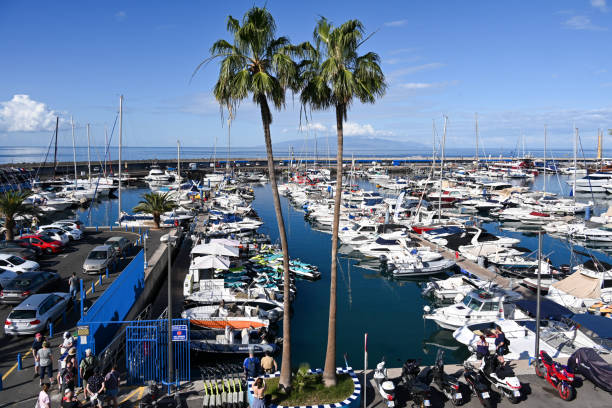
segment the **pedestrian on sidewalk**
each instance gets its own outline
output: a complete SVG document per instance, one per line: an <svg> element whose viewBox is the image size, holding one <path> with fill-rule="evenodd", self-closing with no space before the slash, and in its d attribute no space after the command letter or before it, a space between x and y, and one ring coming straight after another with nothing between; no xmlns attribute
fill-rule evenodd
<svg viewBox="0 0 612 408"><path fill-rule="evenodd" d="M74 271L69 279L70 292L71 298L72 300L76 299L76 296L78 288L78 279L75 272Z"/></svg>
<svg viewBox="0 0 612 408"><path fill-rule="evenodd" d="M270 352L266 351L265 354L265 358L264 356L261 360L261 366L265 374L272 374L278 370L276 360L271 356Z"/></svg>
<svg viewBox="0 0 612 408"><path fill-rule="evenodd" d="M97 367L97 359L92 354L92 350L89 348L85 350L86 356L82 361L81 359L79 374L81 379L84 392L84 396L87 400L88 393L88 389L87 385L88 379L92 376L94 372Z"/></svg>
<svg viewBox="0 0 612 408"><path fill-rule="evenodd" d="M36 333L31 349L32 355L34 359L34 378L36 378L40 373L39 367L38 352L42 347L43 341L44 343L44 338L41 333Z"/></svg>
<svg viewBox="0 0 612 408"><path fill-rule="evenodd" d="M87 378L87 383L86 390L89 395L92 408L102 408L103 396L105 389L104 378L100 374L100 367L95 367L93 375Z"/></svg>
<svg viewBox="0 0 612 408"><path fill-rule="evenodd" d="M58 384L61 396L63 395L66 389L74 390L75 385L76 371L74 366L71 360L67 360L65 367L59 370L57 377Z"/></svg>
<svg viewBox="0 0 612 408"><path fill-rule="evenodd" d="M48 393L49 387L49 385L45 383L46 384L42 384L41 388L42 388L39 394L37 402L37 407L40 408L50 408L50 398Z"/></svg>
<svg viewBox="0 0 612 408"><path fill-rule="evenodd" d="M53 370L52 352L47 341L44 341L41 349L37 353L38 358L40 366L40 384L42 387L46 373L49 378L50 383L54 383L53 382L52 374Z"/></svg>
<svg viewBox="0 0 612 408"><path fill-rule="evenodd" d="M61 407L62 408L78 408L82 406L71 389L66 389L64 393L64 397L62 398Z"/></svg>
<svg viewBox="0 0 612 408"><path fill-rule="evenodd" d="M244 360L243 365L244 373L247 378L254 378L259 374L260 370L260 359L254 356L254 353L251 349L249 352L249 357Z"/></svg>
<svg viewBox="0 0 612 408"><path fill-rule="evenodd" d="M63 355L74 345L74 340L70 333L67 330L63 335L63 341L61 346L60 347L60 354Z"/></svg>
<svg viewBox="0 0 612 408"><path fill-rule="evenodd" d="M117 365L113 363L111 370L106 374L105 379L105 384L106 394L113 404L113 407L116 408L118 407L118 403L117 398L119 391L119 386L120 378L119 373L117 370Z"/></svg>
<svg viewBox="0 0 612 408"><path fill-rule="evenodd" d="M266 386L264 379L260 377L254 381L252 388L253 393L254 397L253 403L251 407L254 408L266 408L265 398L265 394Z"/></svg>

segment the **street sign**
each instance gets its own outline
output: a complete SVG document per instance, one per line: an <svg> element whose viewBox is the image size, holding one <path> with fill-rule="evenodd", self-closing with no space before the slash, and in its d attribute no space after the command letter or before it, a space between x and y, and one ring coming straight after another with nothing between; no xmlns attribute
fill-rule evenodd
<svg viewBox="0 0 612 408"><path fill-rule="evenodd" d="M172 325L172 341L187 341L187 325Z"/></svg>
<svg viewBox="0 0 612 408"><path fill-rule="evenodd" d="M87 325L85 326L77 326L77 335L80 336L88 336L89 334L89 326Z"/></svg>

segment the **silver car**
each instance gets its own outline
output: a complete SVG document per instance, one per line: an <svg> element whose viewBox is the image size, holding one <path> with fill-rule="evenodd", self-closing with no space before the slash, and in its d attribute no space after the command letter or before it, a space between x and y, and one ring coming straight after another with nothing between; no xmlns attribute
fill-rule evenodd
<svg viewBox="0 0 612 408"><path fill-rule="evenodd" d="M128 255L130 248L131 243L128 238L119 236L115 236L110 238L105 241L105 245L111 246L115 249L117 256Z"/></svg>
<svg viewBox="0 0 612 408"><path fill-rule="evenodd" d="M12 310L6 319L4 327L6 335L21 335L32 334L44 331L48 325L58 319L66 309L67 305L70 300L70 294L66 293L56 292L55 293L39 294L34 294L30 296Z"/></svg>
<svg viewBox="0 0 612 408"><path fill-rule="evenodd" d="M89 254L83 264L83 271L87 274L95 274L103 272L108 267L110 272L116 263L116 251L111 245L102 245L94 248Z"/></svg>

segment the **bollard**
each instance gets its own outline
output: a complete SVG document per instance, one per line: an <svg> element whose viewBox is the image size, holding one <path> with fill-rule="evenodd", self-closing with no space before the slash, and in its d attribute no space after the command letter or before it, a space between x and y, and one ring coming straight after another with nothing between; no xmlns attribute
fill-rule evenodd
<svg viewBox="0 0 612 408"><path fill-rule="evenodd" d="M98 225L96 225L95 228L96 228L96 232L98 232Z"/></svg>
<svg viewBox="0 0 612 408"><path fill-rule="evenodd" d="M128 225L125 226L125 230L127 233L128 229Z"/></svg>
<svg viewBox="0 0 612 408"><path fill-rule="evenodd" d="M112 223L109 227L109 230L112 231Z"/></svg>
<svg viewBox="0 0 612 408"><path fill-rule="evenodd" d="M51 321L48 326L49 326L49 336L50 338L53 337L53 324Z"/></svg>
<svg viewBox="0 0 612 408"><path fill-rule="evenodd" d="M135 228L136 227L132 226L132 231L130 232L135 232Z"/></svg>
<svg viewBox="0 0 612 408"><path fill-rule="evenodd" d="M95 293L95 281L92 281L91 286L91 290L92 294Z"/></svg>
<svg viewBox="0 0 612 408"><path fill-rule="evenodd" d="M107 266L105 270L106 274L106 277L108 280L109 276L109 271Z"/></svg>
<svg viewBox="0 0 612 408"><path fill-rule="evenodd" d="M101 287L102 283L102 274L100 274L99 277L99 284Z"/></svg>
<svg viewBox="0 0 612 408"><path fill-rule="evenodd" d="M84 308L85 294L83 285L83 281L84 280L80 279L80 295L81 299L80 304L81 319L83 318L84 314Z"/></svg>
<svg viewBox="0 0 612 408"><path fill-rule="evenodd" d="M22 357L21 353L18 353L17 356L17 370L20 371L22 370Z"/></svg>

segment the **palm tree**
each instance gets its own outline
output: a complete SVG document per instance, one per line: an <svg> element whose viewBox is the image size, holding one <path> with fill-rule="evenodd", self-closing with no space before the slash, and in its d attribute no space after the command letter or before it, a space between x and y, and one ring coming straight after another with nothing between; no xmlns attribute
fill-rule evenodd
<svg viewBox="0 0 612 408"><path fill-rule="evenodd" d="M142 195L142 199L137 206L133 208L133 212L152 214L156 229L160 227L160 219L162 213L173 210L178 205L169 198L169 192L162 194L152 193L146 193Z"/></svg>
<svg viewBox="0 0 612 408"><path fill-rule="evenodd" d="M385 78L381 68L379 56L373 52L368 52L362 55L358 55L358 49L367 38L363 39L364 29L360 20L350 20L336 28L323 17L317 23L313 34L314 45L310 47L311 60L301 75L302 82L301 103L307 108L318 110L334 107L336 116L337 138L336 180L332 236L331 273L328 337L323 379L327 387L336 385L336 294L338 235L342 188L343 152L343 123L347 118L347 112L355 98L364 103L374 103L376 98L384 95L386 88Z"/></svg>
<svg viewBox="0 0 612 408"><path fill-rule="evenodd" d="M283 351L279 387L288 389L291 384L290 276L288 246L276 178L270 130L272 118L269 102L279 111L285 104L286 89L297 90L297 66L291 57L300 55L299 48L291 45L287 37L276 37L276 24L270 12L264 8L253 7L245 13L241 22L229 15L227 22L227 29L232 38L232 43L222 39L215 42L210 49L210 56L197 66L194 75L204 65L214 60L220 59L219 75L213 91L216 99L222 107L233 113L241 102L250 97L260 110L267 154L267 161L275 211L283 255L284 283Z"/></svg>
<svg viewBox="0 0 612 408"><path fill-rule="evenodd" d="M0 195L0 216L4 217L4 226L6 229L6 240L14 240L15 219L19 216L35 213L32 207L24 204L24 200L28 198L31 194L31 191L26 190L24 191L7 191L1 194Z"/></svg>

